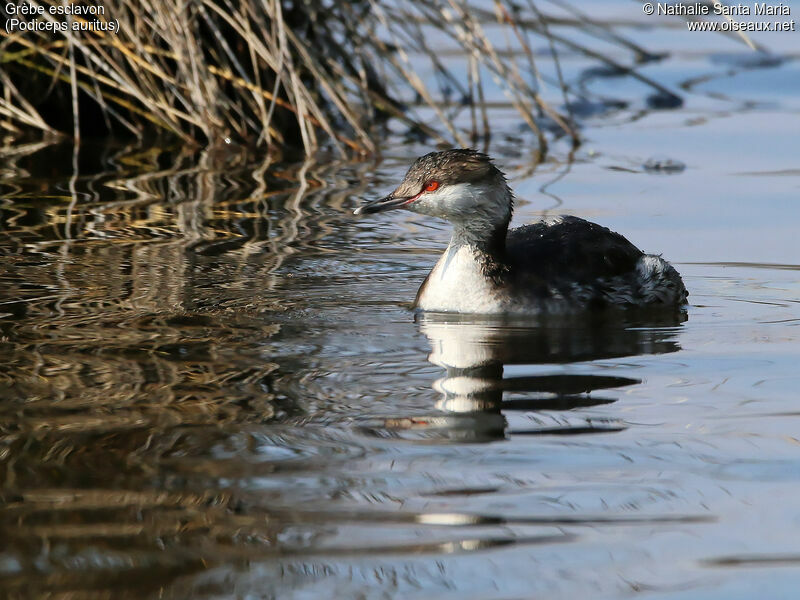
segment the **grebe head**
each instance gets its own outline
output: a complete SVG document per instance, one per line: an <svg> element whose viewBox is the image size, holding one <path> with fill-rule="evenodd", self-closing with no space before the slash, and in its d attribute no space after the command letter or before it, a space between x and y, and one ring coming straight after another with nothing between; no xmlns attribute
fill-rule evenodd
<svg viewBox="0 0 800 600"><path fill-rule="evenodd" d="M417 159L410 168L399 186L388 196L365 204L355 210L355 214L368 214L399 208L448 220L459 228L477 231L483 230L488 233L508 226L513 206L513 197L503 174L487 155L468 149L452 149L447 151L429 153Z"/></svg>

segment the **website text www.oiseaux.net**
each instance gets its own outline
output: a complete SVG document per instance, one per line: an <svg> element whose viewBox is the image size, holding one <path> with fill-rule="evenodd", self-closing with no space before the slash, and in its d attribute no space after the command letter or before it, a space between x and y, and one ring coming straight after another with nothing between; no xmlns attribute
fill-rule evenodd
<svg viewBox="0 0 800 600"><path fill-rule="evenodd" d="M687 24L689 31L709 32L769 32L796 31L795 22L793 19L788 21L771 21L749 22L727 21L720 22L704 21L688 21Z"/></svg>

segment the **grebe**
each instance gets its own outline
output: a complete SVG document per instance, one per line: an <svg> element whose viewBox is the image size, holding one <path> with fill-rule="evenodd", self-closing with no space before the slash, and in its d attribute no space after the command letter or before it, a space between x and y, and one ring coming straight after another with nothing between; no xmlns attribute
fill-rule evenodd
<svg viewBox="0 0 800 600"><path fill-rule="evenodd" d="M400 208L450 221L453 226L452 238L446 250L422 284L416 296L414 307L423 311L480 314L539 314L553 312L572 312L611 306L626 307L676 307L685 303L688 294L678 272L660 256L645 254L621 235L594 223L572 216L559 216L509 230L513 207L513 195L504 175L487 155L467 148L428 153L415 161L398 187L387 197L364 204L354 214L367 214Z"/></svg>

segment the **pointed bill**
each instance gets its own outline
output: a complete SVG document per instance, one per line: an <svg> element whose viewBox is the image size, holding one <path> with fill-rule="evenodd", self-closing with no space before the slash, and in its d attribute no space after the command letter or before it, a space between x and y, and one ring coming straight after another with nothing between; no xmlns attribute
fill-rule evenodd
<svg viewBox="0 0 800 600"><path fill-rule="evenodd" d="M355 209L354 213L355 215L366 214L370 214L400 208L414 198L406 197L394 197L392 194L383 198L369 202Z"/></svg>

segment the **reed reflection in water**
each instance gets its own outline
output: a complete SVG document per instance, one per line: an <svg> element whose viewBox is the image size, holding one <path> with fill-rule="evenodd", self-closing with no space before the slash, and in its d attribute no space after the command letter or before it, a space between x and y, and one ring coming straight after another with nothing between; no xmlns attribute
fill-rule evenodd
<svg viewBox="0 0 800 600"><path fill-rule="evenodd" d="M412 296L414 279L428 267L436 240L423 238L422 251L404 254L403 241L387 247L383 225L354 224L344 203L372 177L363 165L337 165L301 170L234 162L221 169L218 158L206 155L196 162L180 152L111 150L74 155L65 147L33 146L10 157L6 169L11 188L2 201L4 272L0 289L2 381L2 490L0 576L11 594L110 591L132 597L162 589L179 596L186 576L197 597L226 589L216 576L247 564L259 563L241 583L243 589L274 561L385 557L399 568L412 556L477 556L490 549L560 545L579 539L563 526L615 526L628 517L594 511L569 516L548 510L546 498L508 513L481 502L497 493L530 495L529 484L508 484L504 454L485 453L482 464L469 465L471 443L510 439L519 434L614 432L626 427L620 419L582 416L578 410L614 400L591 392L633 385L638 379L604 374L519 374L503 378L503 369L578 362L677 350L675 320L637 329L629 323L498 323L426 317L415 327L410 313L391 299ZM393 373L386 384L371 358L378 345L383 365L403 364L408 389L405 393ZM694 514L649 515L648 523L694 518ZM289 567L275 588L286 590L298 583ZM391 290L375 311L375 286ZM446 443L455 454L440 454Z"/></svg>
<svg viewBox="0 0 800 600"><path fill-rule="evenodd" d="M7 191L0 202L2 272L0 276L0 359L2 492L0 574L9 593L57 593L71 590L156 588L175 575L241 556L245 537L271 546L282 527L269 524L248 533L240 501L221 480L232 475L221 458L260 447L249 427L280 421L305 410L275 387L282 368L292 371L298 344L281 345L281 316L297 299L282 292L282 263L300 247L327 237L333 245L346 243L347 230L329 225L346 213L338 207L361 176L353 166L347 181L326 174L324 187L311 171L252 162L245 154L192 156L177 149L96 148L85 143L78 155L69 147L37 144L15 148L2 169ZM323 436L314 446L320 455L337 446ZM316 247L317 254L331 250L324 243Z"/></svg>
<svg viewBox="0 0 800 600"><path fill-rule="evenodd" d="M315 596L488 597L623 595L632 587L666 591L711 586L730 565L778 565L794 556L791 522L797 470L792 411L796 337L796 265L680 264L695 303L688 315L647 315L577 321L514 322L412 315L406 305L446 242L446 227L411 217L364 222L349 217L360 190L385 189L408 165L408 156L389 159L378 169L366 164L274 165L233 157L196 162L179 151L118 149L79 155L76 176L70 148L42 147L7 158L0 211L2 270L0 274L0 436L0 583L8 596L141 597ZM521 220L536 218L531 206L521 204ZM767 543L747 532L758 529L771 535Z"/></svg>

